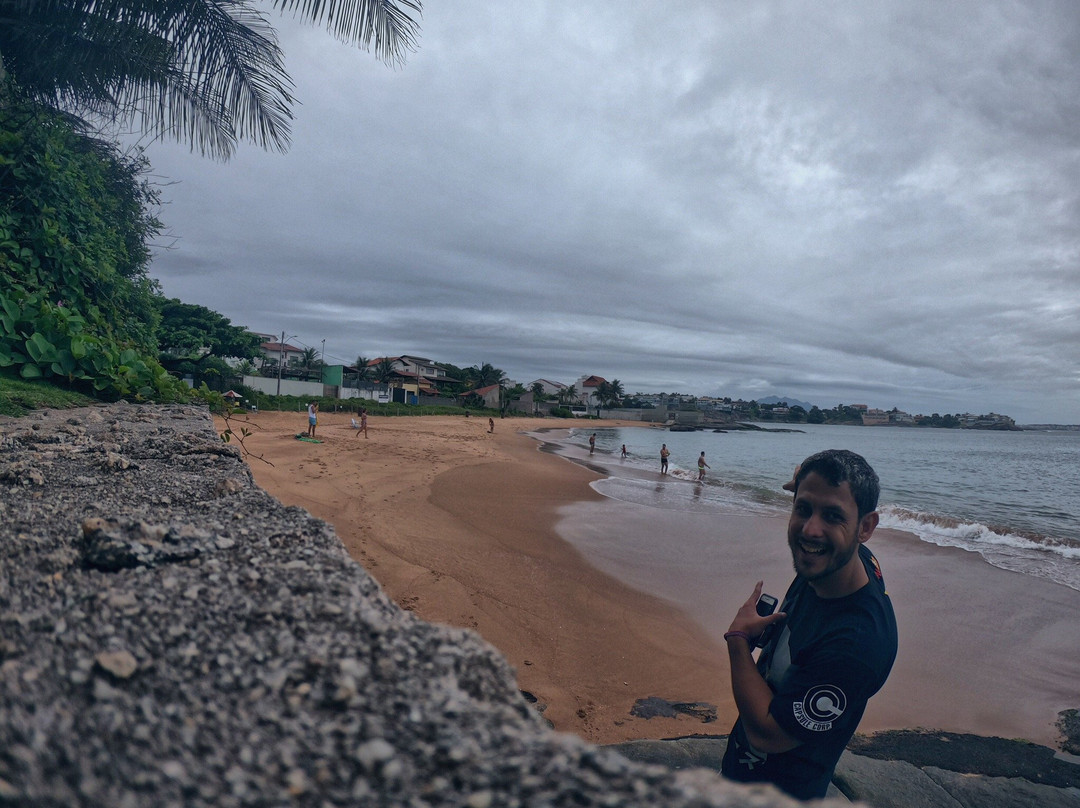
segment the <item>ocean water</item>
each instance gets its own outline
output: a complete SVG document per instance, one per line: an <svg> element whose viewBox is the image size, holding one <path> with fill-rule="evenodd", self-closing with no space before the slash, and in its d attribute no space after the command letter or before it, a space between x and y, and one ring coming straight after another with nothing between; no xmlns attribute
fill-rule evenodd
<svg viewBox="0 0 1080 808"><path fill-rule="evenodd" d="M1080 591L1080 431L1009 432L812 425L795 425L796 431L671 432L656 427L602 428L577 427L559 435L560 452L601 467L609 475L592 486L606 497L664 509L745 513L787 513L791 496L780 488L801 460L822 449L847 448L865 456L881 479L880 525L909 531L928 543L963 548L995 566L1046 579ZM664 442L671 451L669 476L659 476L659 449ZM702 450L710 467L704 484L697 484L696 460ZM596 453L588 455L588 436L596 432ZM625 443L629 456L622 460L619 448Z"/></svg>

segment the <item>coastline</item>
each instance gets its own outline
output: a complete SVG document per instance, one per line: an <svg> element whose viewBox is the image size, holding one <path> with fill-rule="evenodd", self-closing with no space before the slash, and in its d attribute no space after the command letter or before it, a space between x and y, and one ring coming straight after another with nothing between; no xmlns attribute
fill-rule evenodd
<svg viewBox="0 0 1080 808"><path fill-rule="evenodd" d="M298 504L332 524L351 554L371 572L392 599L425 619L474 629L500 650L517 670L520 687L536 695L556 728L598 743L702 733L726 734L735 715L719 633L756 579L766 578L768 589L781 596L791 577L782 518L760 516L672 513L605 499L588 487L598 473L546 451L525 432L552 428L551 419L500 419L492 436L486 433L486 420L455 417L371 418L371 440L354 435L347 413L323 414L319 430L326 443L313 445L292 438L304 419L293 413L259 413L253 420L264 427L246 441L252 453L270 452L274 467L249 460L258 483L287 504ZM888 684L871 702L859 732L919 727L1022 738L1053 745L1056 711L1074 707L1080 631L1069 619L1080 602L1073 590L995 569L962 551L931 546L901 532L880 530L870 544L881 560L902 630L900 656ZM719 720L706 724L690 717L641 719L628 714L636 700L649 697L716 704Z"/></svg>
<svg viewBox="0 0 1080 808"><path fill-rule="evenodd" d="M287 505L298 505L333 525L351 556L362 564L395 602L428 621L473 629L502 652L517 672L520 688L534 695L553 727L598 744L699 733L726 734L736 715L726 680L726 650L695 622L666 601L645 594L596 569L554 531L559 506L603 499L587 486L599 474L540 449L535 440L519 433L551 426L551 419L498 419L494 434L487 433L487 419L446 416L369 418L369 440L351 430L348 413L320 413L319 445L294 439L305 426L303 413L262 413L233 420L253 431L244 444L250 453L267 457L273 467L250 456L247 461L258 484ZM718 706L718 720L707 723L684 715L646 719L629 715L636 700L654 696L674 701L703 702Z"/></svg>
<svg viewBox="0 0 1080 808"><path fill-rule="evenodd" d="M1055 747L1057 713L1077 706L1076 682L1080 679L1080 627L1075 619L1080 593L1065 586L993 567L972 552L928 544L905 532L878 528L868 545L879 559L898 620L900 653L884 688L870 700L859 733L918 728L1023 739ZM767 591L781 598L792 577L784 518L736 515L673 514L620 502L565 505L558 532L582 552L588 562L646 592L668 600L718 638L756 580L764 580ZM615 544L594 526L601 523L625 539ZM664 546L658 553L656 536Z"/></svg>

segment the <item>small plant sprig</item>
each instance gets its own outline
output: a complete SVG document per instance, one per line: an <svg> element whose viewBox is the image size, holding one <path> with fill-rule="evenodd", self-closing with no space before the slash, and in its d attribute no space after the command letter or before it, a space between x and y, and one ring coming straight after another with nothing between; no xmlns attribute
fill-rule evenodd
<svg viewBox="0 0 1080 808"><path fill-rule="evenodd" d="M273 467L274 464L261 455L257 455L250 451L243 441L254 433L241 423L238 429L234 426L232 417L242 412L241 408L226 400L223 395L215 391L211 391L204 382L195 392L201 398L206 401L212 411L219 415L225 423L225 430L219 434L221 439L224 443L231 443L234 439L239 446L244 457L257 459Z"/></svg>

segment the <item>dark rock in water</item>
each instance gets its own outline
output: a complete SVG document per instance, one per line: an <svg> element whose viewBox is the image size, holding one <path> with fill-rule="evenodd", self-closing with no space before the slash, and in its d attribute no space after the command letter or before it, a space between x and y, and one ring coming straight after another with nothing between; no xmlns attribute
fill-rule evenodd
<svg viewBox="0 0 1080 808"><path fill-rule="evenodd" d="M636 717L648 719L659 717L674 718L680 713L700 720L706 724L717 720L716 706L702 702L687 703L683 702L673 702L657 697L648 697L637 700L629 713Z"/></svg>

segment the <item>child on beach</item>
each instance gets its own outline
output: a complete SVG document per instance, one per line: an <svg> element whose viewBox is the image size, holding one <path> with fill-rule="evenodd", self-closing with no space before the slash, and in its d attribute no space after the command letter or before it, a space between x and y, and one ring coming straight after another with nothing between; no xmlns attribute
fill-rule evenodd
<svg viewBox="0 0 1080 808"><path fill-rule="evenodd" d="M308 428L307 433L309 438L314 438L316 429L318 408L318 402L313 400L308 404Z"/></svg>
<svg viewBox="0 0 1080 808"><path fill-rule="evenodd" d="M621 458L624 459L627 457L627 450L625 444L622 444L621 449Z"/></svg>

